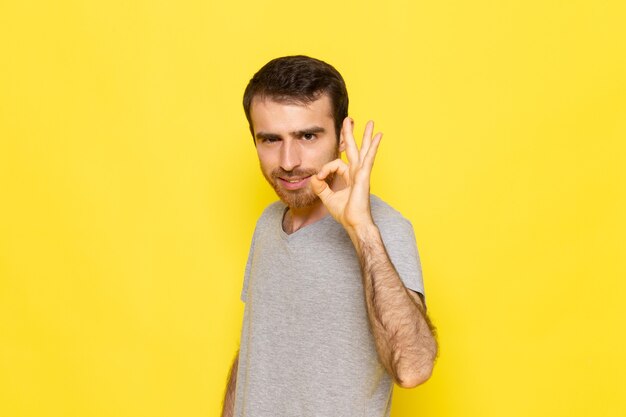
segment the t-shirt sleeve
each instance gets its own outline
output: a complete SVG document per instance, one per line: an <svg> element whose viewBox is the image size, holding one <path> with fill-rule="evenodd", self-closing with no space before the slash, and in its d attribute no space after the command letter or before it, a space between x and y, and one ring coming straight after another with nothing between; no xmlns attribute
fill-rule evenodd
<svg viewBox="0 0 626 417"><path fill-rule="evenodd" d="M244 303L246 302L248 286L250 276L251 266L253 261L255 244L256 236L256 228L253 234L252 241L250 247L245 269L244 274L243 287L241 293L241 299Z"/></svg>
<svg viewBox="0 0 626 417"><path fill-rule="evenodd" d="M378 226L389 257L405 286L410 289L425 295L424 288L421 265L414 232L412 224L406 219L402 217L396 217L382 221Z"/></svg>

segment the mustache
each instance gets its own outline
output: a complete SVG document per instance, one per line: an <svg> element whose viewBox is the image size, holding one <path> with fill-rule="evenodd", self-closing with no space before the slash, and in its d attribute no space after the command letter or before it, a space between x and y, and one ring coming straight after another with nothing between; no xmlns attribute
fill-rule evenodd
<svg viewBox="0 0 626 417"><path fill-rule="evenodd" d="M317 174L317 171L312 169L301 169L297 168L291 171L287 171L281 168L276 168L271 172L272 178L281 178L285 179L294 178L302 178Z"/></svg>

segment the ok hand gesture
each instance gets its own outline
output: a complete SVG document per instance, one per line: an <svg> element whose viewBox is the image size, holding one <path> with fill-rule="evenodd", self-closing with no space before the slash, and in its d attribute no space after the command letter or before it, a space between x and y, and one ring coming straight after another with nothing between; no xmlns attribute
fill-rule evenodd
<svg viewBox="0 0 626 417"><path fill-rule="evenodd" d="M367 123L360 150L358 149L353 135L352 119L346 118L343 123L341 135L346 147L346 152L348 164L339 159L330 162L323 166L317 175L311 177L311 186L313 190L319 197L332 216L343 225L350 235L364 227L368 227L374 224L370 209L370 177L377 150L383 134L379 133L372 137L374 126L373 120ZM332 174L339 175L345 184L345 188L333 190L325 180Z"/></svg>

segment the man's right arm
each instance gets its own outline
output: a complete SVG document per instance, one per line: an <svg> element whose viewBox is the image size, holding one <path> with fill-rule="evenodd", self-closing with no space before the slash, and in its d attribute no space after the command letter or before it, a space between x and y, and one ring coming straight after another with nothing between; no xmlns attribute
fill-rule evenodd
<svg viewBox="0 0 626 417"><path fill-rule="evenodd" d="M231 417L234 415L235 393L236 383L238 364L239 352L237 352L233 362L228 380L224 397L222 414L220 415L223 417Z"/></svg>

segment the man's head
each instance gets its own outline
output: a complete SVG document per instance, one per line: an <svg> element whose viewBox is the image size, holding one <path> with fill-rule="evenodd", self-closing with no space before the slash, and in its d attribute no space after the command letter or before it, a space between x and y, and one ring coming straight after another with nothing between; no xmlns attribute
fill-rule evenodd
<svg viewBox="0 0 626 417"><path fill-rule="evenodd" d="M261 68L252 78L245 89L243 103L245 113L251 132L254 138L254 128L251 117L251 109L254 98L269 99L276 102L299 104L306 105L318 99L323 95L330 97L332 115L334 122L335 131L338 142L343 121L348 116L348 106L349 102L345 83L340 73L332 66L320 60L301 55L276 58L270 61Z"/></svg>
<svg viewBox="0 0 626 417"><path fill-rule="evenodd" d="M320 202L309 183L310 177L315 174L327 163L339 157L345 146L340 133L343 122L347 114L348 99L342 77L333 67L319 60L302 56L277 58L264 66L251 80L244 95L244 107L250 126L263 174L283 202L292 208L312 207Z"/></svg>

